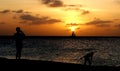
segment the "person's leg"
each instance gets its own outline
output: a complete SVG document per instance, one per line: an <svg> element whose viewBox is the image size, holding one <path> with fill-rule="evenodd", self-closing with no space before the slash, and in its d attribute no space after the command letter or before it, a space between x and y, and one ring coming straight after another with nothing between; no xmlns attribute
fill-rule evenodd
<svg viewBox="0 0 120 71"><path fill-rule="evenodd" d="M87 63L87 59L85 57L84 59L84 65L88 64Z"/></svg>
<svg viewBox="0 0 120 71"><path fill-rule="evenodd" d="M19 59L19 46L16 46L16 59Z"/></svg>
<svg viewBox="0 0 120 71"><path fill-rule="evenodd" d="M18 58L21 59L21 52L22 48L20 47L18 51Z"/></svg>
<svg viewBox="0 0 120 71"><path fill-rule="evenodd" d="M91 66L92 62L91 63L91 59L88 59L89 66Z"/></svg>
<svg viewBox="0 0 120 71"><path fill-rule="evenodd" d="M16 59L18 59L18 54L19 54L17 49L16 54Z"/></svg>

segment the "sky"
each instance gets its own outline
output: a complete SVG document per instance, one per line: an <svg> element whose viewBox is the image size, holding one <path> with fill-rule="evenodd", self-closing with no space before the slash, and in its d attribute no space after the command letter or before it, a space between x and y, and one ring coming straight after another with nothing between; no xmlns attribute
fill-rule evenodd
<svg viewBox="0 0 120 71"><path fill-rule="evenodd" d="M74 32L76 36L120 36L120 13L120 0L0 0L0 35L13 35L16 31L16 27L20 27L23 32L28 36L71 36L72 32Z"/></svg>

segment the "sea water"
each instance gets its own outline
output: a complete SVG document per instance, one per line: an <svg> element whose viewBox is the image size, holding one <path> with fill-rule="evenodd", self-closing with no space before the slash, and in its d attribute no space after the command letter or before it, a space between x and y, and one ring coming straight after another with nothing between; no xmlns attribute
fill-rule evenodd
<svg viewBox="0 0 120 71"><path fill-rule="evenodd" d="M87 38L47 38L26 38L28 39L24 39L23 43L24 45L22 51L22 57L20 58L24 59L39 60L53 61L60 62L72 63L81 64L85 63L84 62L84 60L80 59L83 56L87 53L93 51L95 51L95 53L93 57L93 65L101 65L116 66L120 66L120 38ZM0 57L4 57L10 59L15 59L16 49L15 45L15 41L12 39L0 38Z"/></svg>

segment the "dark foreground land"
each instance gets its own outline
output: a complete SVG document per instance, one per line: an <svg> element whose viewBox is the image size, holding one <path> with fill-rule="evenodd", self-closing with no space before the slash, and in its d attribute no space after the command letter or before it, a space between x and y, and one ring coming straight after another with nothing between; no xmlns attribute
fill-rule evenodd
<svg viewBox="0 0 120 71"><path fill-rule="evenodd" d="M53 71L51 70L58 71L65 71L65 70L69 71L73 70L71 71L120 71L120 67L110 66L86 66L79 64L65 63L58 62L46 61L34 60L30 60L24 59L18 60L12 59L0 58L0 68L7 69L11 71L12 70L17 70L15 71L20 70L24 70L22 71L27 70L31 70L31 69L35 71L37 70L40 71Z"/></svg>

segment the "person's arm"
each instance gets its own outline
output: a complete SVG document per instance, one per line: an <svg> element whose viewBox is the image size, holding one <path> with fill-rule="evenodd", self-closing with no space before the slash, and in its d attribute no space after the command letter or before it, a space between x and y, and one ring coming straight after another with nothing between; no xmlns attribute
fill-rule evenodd
<svg viewBox="0 0 120 71"><path fill-rule="evenodd" d="M20 32L22 36L23 39L25 39L25 35L22 30Z"/></svg>
<svg viewBox="0 0 120 71"><path fill-rule="evenodd" d="M21 29L21 33L24 37L25 35Z"/></svg>
<svg viewBox="0 0 120 71"><path fill-rule="evenodd" d="M86 55L85 55L80 58L81 59L82 59L86 57Z"/></svg>
<svg viewBox="0 0 120 71"><path fill-rule="evenodd" d="M93 58L93 52L91 55L91 62Z"/></svg>

